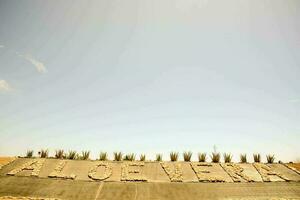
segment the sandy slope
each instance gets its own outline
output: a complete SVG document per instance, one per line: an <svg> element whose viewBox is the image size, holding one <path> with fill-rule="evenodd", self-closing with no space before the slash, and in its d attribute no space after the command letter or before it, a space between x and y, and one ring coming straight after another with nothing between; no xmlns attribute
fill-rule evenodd
<svg viewBox="0 0 300 200"><path fill-rule="evenodd" d="M0 166L3 165L7 164L9 162L15 158L13 157L0 157Z"/></svg>
<svg viewBox="0 0 300 200"><path fill-rule="evenodd" d="M293 163L291 164L287 164L290 166L296 168L299 172L300 170L300 163Z"/></svg>
<svg viewBox="0 0 300 200"><path fill-rule="evenodd" d="M0 195L0 200L5 200L12 199L39 200L34 198L25 198L28 197L39 197L45 200L49 200L52 198L79 200L84 199L99 200L103 199L110 200L116 199L121 200L130 200L134 199L145 200L184 200L209 199L213 200L217 199L232 200L265 200L269 199L278 200L300 200L300 182L295 182L249 183L162 183L133 183L111 182L102 182L84 181L80 180L76 181L68 180L27 177L0 176ZM8 157L0 157L0 164L6 164L14 158ZM300 164L288 164L295 168L300 169ZM8 198L1 198L1 197L8 196Z"/></svg>
<svg viewBox="0 0 300 200"><path fill-rule="evenodd" d="M53 198L76 200L102 200L158 200L194 200L203 199L214 200L218 199L235 200L274 199L278 200L289 199L295 199L300 200L300 183L295 182L291 183L285 182L259 183L186 183L139 183L95 182L79 181L63 180L39 179L32 177L12 177L0 177L0 196L19 196Z"/></svg>

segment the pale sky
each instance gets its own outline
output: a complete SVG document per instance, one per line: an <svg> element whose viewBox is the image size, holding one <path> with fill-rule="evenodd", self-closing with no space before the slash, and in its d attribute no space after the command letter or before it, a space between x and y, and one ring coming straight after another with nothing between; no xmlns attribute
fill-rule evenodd
<svg viewBox="0 0 300 200"><path fill-rule="evenodd" d="M133 0L51 1L30 1L0 0L0 155L23 155L28 148L37 151L46 147L53 153L55 149L91 150L94 157L101 151L116 151L144 153L151 157L157 153L163 153L166 160L170 151L193 150L195 160L197 152L211 152L213 145L217 145L219 152L231 152L237 161L240 153L247 153L252 161L252 154L258 152L264 156L269 153L275 154L276 158L285 161L300 159L300 0Z"/></svg>

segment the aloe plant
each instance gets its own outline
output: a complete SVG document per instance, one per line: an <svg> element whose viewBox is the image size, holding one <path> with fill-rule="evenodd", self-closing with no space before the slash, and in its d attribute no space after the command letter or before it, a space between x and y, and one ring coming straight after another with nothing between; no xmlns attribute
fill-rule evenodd
<svg viewBox="0 0 300 200"><path fill-rule="evenodd" d="M122 160L122 156L123 156L122 152L114 152L114 161L121 161Z"/></svg>
<svg viewBox="0 0 300 200"><path fill-rule="evenodd" d="M184 161L189 162L191 161L192 153L191 151L187 151L189 152L184 152L183 155Z"/></svg>
<svg viewBox="0 0 300 200"><path fill-rule="evenodd" d="M104 161L108 160L108 156L107 152L100 152L99 159L100 161Z"/></svg>
<svg viewBox="0 0 300 200"><path fill-rule="evenodd" d="M56 150L55 154L55 158L59 159L63 159L65 157L64 150L60 149L61 150Z"/></svg>
<svg viewBox="0 0 300 200"><path fill-rule="evenodd" d="M44 150L43 148L39 153L41 158L47 158L48 157L48 153L49 153L48 149Z"/></svg>
<svg viewBox="0 0 300 200"><path fill-rule="evenodd" d="M253 154L254 162L260 163L261 162L261 158L260 154Z"/></svg>
<svg viewBox="0 0 300 200"><path fill-rule="evenodd" d="M268 164L269 163L274 163L275 160L275 156L270 154L266 156Z"/></svg>
<svg viewBox="0 0 300 200"><path fill-rule="evenodd" d="M243 163L247 163L247 155L245 154L241 154L240 157L240 162Z"/></svg>
<svg viewBox="0 0 300 200"><path fill-rule="evenodd" d="M221 157L220 153L216 152L212 152L211 157L212 162L215 163L219 163L220 161L220 157Z"/></svg>
<svg viewBox="0 0 300 200"><path fill-rule="evenodd" d="M77 152L72 150L71 149L68 153L67 158L73 160L77 158L78 156Z"/></svg>
<svg viewBox="0 0 300 200"><path fill-rule="evenodd" d="M170 155L170 160L173 161L177 161L178 159L178 154L179 156L178 152L171 152Z"/></svg>
<svg viewBox="0 0 300 200"><path fill-rule="evenodd" d="M141 154L140 157L140 161L145 161L146 159L146 155L145 154Z"/></svg>
<svg viewBox="0 0 300 200"><path fill-rule="evenodd" d="M26 154L26 158L31 158L33 156L33 152L35 151L31 150L27 150Z"/></svg>
<svg viewBox="0 0 300 200"><path fill-rule="evenodd" d="M219 163L220 162L220 158L221 156L219 152L217 152L217 148L215 144L213 148L214 150L211 155L212 156L210 156L213 163Z"/></svg>
<svg viewBox="0 0 300 200"><path fill-rule="evenodd" d="M198 153L198 161L201 162L206 162L206 153Z"/></svg>
<svg viewBox="0 0 300 200"><path fill-rule="evenodd" d="M223 156L225 164L226 163L230 163L232 159L232 155L229 153L224 153Z"/></svg>
<svg viewBox="0 0 300 200"><path fill-rule="evenodd" d="M128 161L134 161L135 159L135 154L133 153L129 153L131 154L126 154L123 159L123 160Z"/></svg>
<svg viewBox="0 0 300 200"><path fill-rule="evenodd" d="M90 151L82 151L80 159L83 160L88 160L89 159Z"/></svg>
<svg viewBox="0 0 300 200"><path fill-rule="evenodd" d="M162 162L162 154L156 154L156 161L160 162L161 160Z"/></svg>

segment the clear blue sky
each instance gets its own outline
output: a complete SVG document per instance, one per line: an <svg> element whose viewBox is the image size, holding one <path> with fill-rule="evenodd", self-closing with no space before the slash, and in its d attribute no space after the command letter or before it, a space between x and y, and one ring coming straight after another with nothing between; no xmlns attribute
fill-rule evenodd
<svg viewBox="0 0 300 200"><path fill-rule="evenodd" d="M153 156L157 151L166 154L173 150L179 151L210 152L215 144L220 152L232 152L237 160L239 153L273 153L281 160L288 161L300 158L299 142L300 138L300 0L280 0L145 0L39 1L30 1L0 0L0 155L21 155L29 148L37 151L42 148L49 148L52 152L57 148L81 150L91 150L94 157L102 150L110 152L117 151L143 153Z"/></svg>

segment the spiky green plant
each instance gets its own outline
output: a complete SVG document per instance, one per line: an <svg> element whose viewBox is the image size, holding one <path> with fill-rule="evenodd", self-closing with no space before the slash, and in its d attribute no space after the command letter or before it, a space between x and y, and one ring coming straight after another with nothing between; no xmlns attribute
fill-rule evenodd
<svg viewBox="0 0 300 200"><path fill-rule="evenodd" d="M44 150L43 148L39 153L40 153L40 157L43 158L47 158L48 157L48 153L49 153L48 149Z"/></svg>
<svg viewBox="0 0 300 200"><path fill-rule="evenodd" d="M55 158L59 159L63 159L65 157L64 150L60 149L61 150L56 150L55 154Z"/></svg>
<svg viewBox="0 0 300 200"><path fill-rule="evenodd" d="M241 154L240 157L240 162L243 163L247 163L247 155L245 154Z"/></svg>
<svg viewBox="0 0 300 200"><path fill-rule="evenodd" d="M71 150L68 152L67 159L71 159L72 160L77 159L78 155L76 151Z"/></svg>
<svg viewBox="0 0 300 200"><path fill-rule="evenodd" d="M192 153L191 151L187 151L189 152L184 152L183 155L184 161L189 162L191 161Z"/></svg>
<svg viewBox="0 0 300 200"><path fill-rule="evenodd" d="M100 161L104 161L108 160L108 156L107 152L100 152L99 159Z"/></svg>
<svg viewBox="0 0 300 200"><path fill-rule="evenodd" d="M225 164L226 163L230 163L232 159L232 155L229 153L224 153L223 156Z"/></svg>
<svg viewBox="0 0 300 200"><path fill-rule="evenodd" d="M146 155L145 154L141 154L140 157L140 161L145 161L146 159Z"/></svg>
<svg viewBox="0 0 300 200"><path fill-rule="evenodd" d="M26 154L26 158L31 158L33 156L33 152L35 151L31 150L27 150Z"/></svg>
<svg viewBox="0 0 300 200"><path fill-rule="evenodd" d="M162 154L156 154L156 161L160 162L161 160L162 162Z"/></svg>
<svg viewBox="0 0 300 200"><path fill-rule="evenodd" d="M216 152L213 152L211 156L211 159L213 163L219 163L220 161L220 157L221 157L220 153Z"/></svg>
<svg viewBox="0 0 300 200"><path fill-rule="evenodd" d="M135 154L133 153L128 153L130 154L126 154L123 159L123 160L128 161L134 161L135 159Z"/></svg>
<svg viewBox="0 0 300 200"><path fill-rule="evenodd" d="M80 158L82 160L88 160L90 155L90 151L82 151Z"/></svg>
<svg viewBox="0 0 300 200"><path fill-rule="evenodd" d="M136 156L134 153L130 153L132 154L129 154L129 159L130 161L134 161Z"/></svg>
<svg viewBox="0 0 300 200"><path fill-rule="evenodd" d="M178 152L171 152L170 155L170 160L173 161L177 161L178 159L178 154L179 156Z"/></svg>
<svg viewBox="0 0 300 200"><path fill-rule="evenodd" d="M201 162L206 162L206 153L198 153L198 161Z"/></svg>
<svg viewBox="0 0 300 200"><path fill-rule="evenodd" d="M253 154L254 162L260 163L261 162L261 158L260 154Z"/></svg>
<svg viewBox="0 0 300 200"><path fill-rule="evenodd" d="M220 161L221 154L218 152L217 153L217 148L215 144L213 147L214 151L212 153L210 157L211 157L212 162L217 163L221 162Z"/></svg>
<svg viewBox="0 0 300 200"><path fill-rule="evenodd" d="M123 156L122 152L114 152L114 161L121 161L122 160L122 156Z"/></svg>
<svg viewBox="0 0 300 200"><path fill-rule="evenodd" d="M275 160L275 156L270 154L266 156L268 164L269 163L274 163Z"/></svg>

